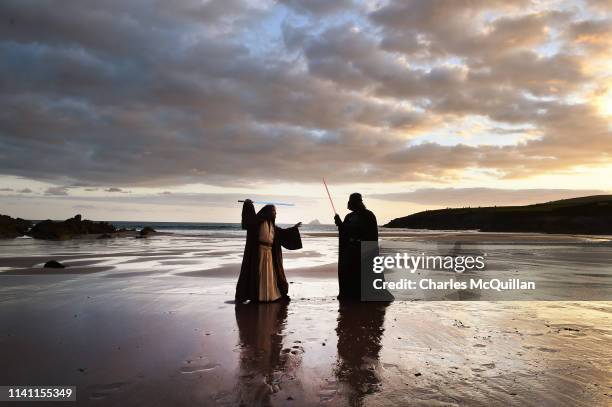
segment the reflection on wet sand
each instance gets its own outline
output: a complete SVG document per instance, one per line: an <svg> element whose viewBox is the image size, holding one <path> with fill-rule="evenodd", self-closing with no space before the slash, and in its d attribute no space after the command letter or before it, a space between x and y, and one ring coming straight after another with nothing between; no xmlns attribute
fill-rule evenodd
<svg viewBox="0 0 612 407"><path fill-rule="evenodd" d="M239 334L239 344L240 348L237 399L238 405L270 405L272 395L279 391L281 383L285 380L293 380L292 369L288 365L295 362L295 357L300 355L299 349L283 350L283 332L285 328L287 316L287 301L268 303L259 303L236 306L235 311Z"/></svg>
<svg viewBox="0 0 612 407"><path fill-rule="evenodd" d="M347 402L351 406L361 406L366 395L374 393L380 390L381 384L379 354L382 347L381 342L384 331L383 326L387 307L389 303L380 302L340 301L336 332L338 337L337 348L337 362L335 373L340 389Z"/></svg>

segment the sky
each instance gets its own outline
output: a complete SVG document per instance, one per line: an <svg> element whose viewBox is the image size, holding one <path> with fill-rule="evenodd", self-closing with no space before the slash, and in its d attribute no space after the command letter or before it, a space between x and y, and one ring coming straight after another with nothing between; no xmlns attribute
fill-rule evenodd
<svg viewBox="0 0 612 407"><path fill-rule="evenodd" d="M174 0L108 0L101 2L74 0L2 0L0 8L0 213L31 219L65 219L77 213L94 220L123 220L237 222L241 213L237 199L289 202L296 206L279 208L279 222L312 221L331 223L333 214L321 181L326 177L339 213L344 214L348 194L359 191L380 222L429 208L522 204L612 192L612 3L603 1L503 0L400 0L396 1L320 0Z"/></svg>

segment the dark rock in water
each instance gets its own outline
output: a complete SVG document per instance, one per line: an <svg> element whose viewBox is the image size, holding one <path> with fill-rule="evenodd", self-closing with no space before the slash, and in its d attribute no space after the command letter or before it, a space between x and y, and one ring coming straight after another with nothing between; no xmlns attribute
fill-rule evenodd
<svg viewBox="0 0 612 407"><path fill-rule="evenodd" d="M156 232L152 227L146 226L148 227L144 227L140 232L140 236L146 236Z"/></svg>
<svg viewBox="0 0 612 407"><path fill-rule="evenodd" d="M66 266L55 260L51 260L47 262L46 262L43 267L46 268L65 268Z"/></svg>
<svg viewBox="0 0 612 407"><path fill-rule="evenodd" d="M81 214L61 222L57 221L47 220L38 223L26 234L36 239L55 240L65 240L82 235L97 234L105 234L114 233L116 230L114 226L107 222L95 222L88 220L82 220Z"/></svg>
<svg viewBox="0 0 612 407"><path fill-rule="evenodd" d="M14 238L25 235L32 225L32 222L19 218L12 218L6 215L0 215L0 238Z"/></svg>
<svg viewBox="0 0 612 407"><path fill-rule="evenodd" d="M108 239L113 237L113 236L107 233L101 235L96 239Z"/></svg>

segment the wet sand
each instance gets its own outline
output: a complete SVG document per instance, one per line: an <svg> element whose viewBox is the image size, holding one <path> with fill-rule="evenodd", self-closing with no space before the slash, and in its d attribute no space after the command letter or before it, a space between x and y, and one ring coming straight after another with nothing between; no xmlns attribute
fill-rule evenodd
<svg viewBox="0 0 612 407"><path fill-rule="evenodd" d="M607 242L612 241L612 236L604 235L579 235L557 234L525 233L489 232L467 231L439 231L429 230L421 232L412 232L400 230L395 231L389 228L380 230L379 234L380 238L401 238L405 240L415 240L423 242L454 242L458 241L467 242L487 243L500 242L505 244L512 243L545 243L549 244L562 243L573 243L596 242L600 241ZM307 232L306 235L315 237L337 237L337 232Z"/></svg>
<svg viewBox="0 0 612 407"><path fill-rule="evenodd" d="M93 252L89 248L79 255L54 256L73 264L68 269L48 271L39 268L49 255L0 257L0 384L27 385L77 385L78 406L309 405L349 406L450 405L603 406L612 404L612 353L612 302L395 302L391 304L337 302L336 295L335 263L296 268L297 261L285 259L292 301L282 303L235 305L232 301L239 263L225 264L210 268L197 267L197 258L165 247L156 251L128 249L119 254ZM154 257L157 267L149 267Z"/></svg>

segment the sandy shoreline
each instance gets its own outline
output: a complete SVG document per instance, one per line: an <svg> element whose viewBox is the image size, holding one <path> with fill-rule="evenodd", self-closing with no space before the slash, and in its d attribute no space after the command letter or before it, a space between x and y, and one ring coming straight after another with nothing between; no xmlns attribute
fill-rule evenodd
<svg viewBox="0 0 612 407"><path fill-rule="evenodd" d="M200 267L201 258L229 249L221 247L188 250L165 245L157 247L153 241L137 243L143 248L112 246L81 247L78 254L70 244L44 246L36 256L0 256L0 384L76 384L79 406L289 405L360 406L441 405L606 406L612 401L610 344L612 336L612 302L419 302L397 301L388 306L374 303L338 303L334 262L301 268L297 256L286 259L291 302L236 307L232 302L239 263L231 262L213 267ZM71 267L50 272L38 266L51 257L67 262Z"/></svg>
<svg viewBox="0 0 612 407"><path fill-rule="evenodd" d="M460 231L436 231L430 230L422 232L395 231L388 229L381 229L379 233L380 238L403 238L409 240L413 240L437 242L457 241L458 240L466 242L482 242L523 243L569 243L592 242L608 242L612 241L612 236L604 235L579 235L557 234L494 232ZM305 235L316 237L337 237L337 232L306 232Z"/></svg>
<svg viewBox="0 0 612 407"><path fill-rule="evenodd" d="M340 304L333 298L304 298L297 291L289 303L237 307L226 302L233 284L219 280L213 290L163 285L156 287L115 283L113 288L59 285L53 292L38 292L29 298L3 299L0 313L3 369L0 382L20 384L70 383L78 387L79 405L237 405L241 403L248 405L400 405L408 403L423 405L607 405L610 400L609 377L610 303L394 303L388 307L370 303Z"/></svg>

